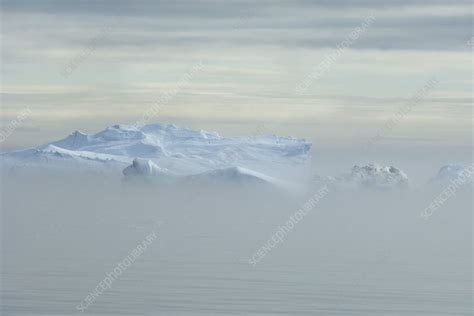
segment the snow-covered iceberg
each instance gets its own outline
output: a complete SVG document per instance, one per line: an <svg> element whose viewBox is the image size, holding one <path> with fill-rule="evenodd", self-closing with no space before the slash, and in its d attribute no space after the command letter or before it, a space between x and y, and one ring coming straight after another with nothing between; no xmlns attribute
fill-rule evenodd
<svg viewBox="0 0 474 316"><path fill-rule="evenodd" d="M350 171L338 176L322 176L316 175L313 182L319 185L325 184L338 189L357 189L361 188L376 189L382 189L405 188L409 185L409 180L407 175L401 170L392 166L383 166L376 163L374 163L363 166L354 165Z"/></svg>
<svg viewBox="0 0 474 316"><path fill-rule="evenodd" d="M142 127L115 125L90 136L77 130L63 139L34 148L1 154L1 163L5 166L39 168L82 170L105 170L128 176L145 175L149 176L160 175L183 177L209 173L205 176L223 177L239 173L238 179L253 173L264 175L262 179L266 177L280 177L284 174L291 174L291 170L300 168L309 156L311 144L305 140L289 137L280 137L276 135L248 137L224 137L214 132L198 131L169 124L151 124Z"/></svg>

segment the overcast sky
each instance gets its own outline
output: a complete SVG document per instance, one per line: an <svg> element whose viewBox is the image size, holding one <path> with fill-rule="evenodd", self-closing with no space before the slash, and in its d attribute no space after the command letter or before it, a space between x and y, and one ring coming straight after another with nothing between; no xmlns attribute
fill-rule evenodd
<svg viewBox="0 0 474 316"><path fill-rule="evenodd" d="M375 134L388 119L434 76L439 81L387 137L425 143L454 143L462 146L470 144L472 117L472 1L371 0L359 1L326 0L308 1L208 1L40 0L4 0L2 10L2 124L6 125L28 106L32 113L3 144L4 148L31 146L60 137L76 129L91 133L116 123L134 123L165 94L171 95L152 119L234 134L270 133L291 134L343 146L352 142L362 142ZM360 35L332 60L323 73L314 78L315 71L355 29ZM304 91L296 90L307 78L311 78ZM365 29L362 24L372 15L372 22Z"/></svg>

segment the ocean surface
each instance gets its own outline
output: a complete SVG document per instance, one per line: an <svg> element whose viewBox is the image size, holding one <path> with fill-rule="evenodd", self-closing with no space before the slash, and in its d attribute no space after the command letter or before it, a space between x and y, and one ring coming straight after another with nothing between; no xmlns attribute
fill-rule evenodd
<svg viewBox="0 0 474 316"><path fill-rule="evenodd" d="M427 220L419 218L420 212L435 192L386 193L376 192L353 193L331 192L285 235L283 239L254 265L248 261L306 200L301 196L288 196L281 192L222 188L218 189L186 188L181 192L159 188L131 188L118 183L111 185L109 179L66 181L14 180L3 179L2 228L1 307L2 315L67 315L72 314L105 315L401 315L472 315L472 225L470 188L460 192ZM156 236L130 265L82 312L77 307L103 280L154 231Z"/></svg>

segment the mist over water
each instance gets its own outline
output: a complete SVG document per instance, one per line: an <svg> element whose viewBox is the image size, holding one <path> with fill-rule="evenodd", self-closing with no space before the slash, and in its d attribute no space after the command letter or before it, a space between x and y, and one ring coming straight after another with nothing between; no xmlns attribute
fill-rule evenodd
<svg viewBox="0 0 474 316"><path fill-rule="evenodd" d="M77 307L152 231L157 237L83 312L92 315L142 314L151 315L218 315L227 314L258 315L282 313L296 315L471 315L472 247L471 186L464 186L428 219L420 218L421 211L439 194L441 187L428 186L409 190L378 190L330 191L272 247L254 265L248 262L320 187L314 187L297 194L258 184L251 185L214 183L173 186L144 183L125 183L121 177L39 173L4 173L2 195L2 312L7 315L82 313Z"/></svg>
<svg viewBox="0 0 474 316"><path fill-rule="evenodd" d="M358 1L338 0L286 1L146 0L134 1L90 0L0 0L0 26L0 315L64 315L245 315L448 316L473 314L472 182L474 178L472 118L472 49L474 45L472 0L443 1L437 0Z"/></svg>

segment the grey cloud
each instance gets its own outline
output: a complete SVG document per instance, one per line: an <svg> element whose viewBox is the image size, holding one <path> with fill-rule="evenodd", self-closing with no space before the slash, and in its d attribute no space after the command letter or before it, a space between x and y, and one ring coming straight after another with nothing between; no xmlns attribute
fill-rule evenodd
<svg viewBox="0 0 474 316"><path fill-rule="evenodd" d="M464 44L471 35L472 14L469 9L465 14L439 13L439 7L436 16L430 15L433 5L447 5L444 1L416 1L400 0L385 2L372 0L354 1L335 0L331 1L264 1L256 3L249 1L132 1L56 1L8 0L3 2L4 17L3 24L8 58L8 44L24 43L23 50L36 42L42 47L46 42L53 48L80 48L87 44L101 25L116 24L109 37L100 42L100 46L125 49L163 47L186 47L190 48L209 45L266 46L304 47L317 49L334 47L355 27L375 9L376 21L351 48L443 50L453 50L466 49ZM415 16L405 16L406 7L422 7ZM454 7L463 9L469 2L463 0L455 2ZM391 11L379 11L389 6Z"/></svg>
<svg viewBox="0 0 474 316"><path fill-rule="evenodd" d="M235 29L234 24L215 22L201 25L198 21L187 21L186 27L175 21L148 21L141 23L137 21L124 19L120 20L107 37L103 38L97 45L102 47L131 49L135 47L152 49L154 47L204 47L217 44L244 46L285 46L289 48L299 47L314 48L329 48L334 47L347 36L352 29L360 24L363 17L346 19L322 18L317 21L309 21L287 20L283 23L271 19L265 20L249 20ZM444 50L465 49L465 40L471 37L471 16L441 17L379 18L352 47L356 49L421 49ZM27 47L37 44L39 47L47 49L54 46L77 49L88 45L100 28L88 25L82 28L66 28L62 31L55 25L41 23L41 18L38 18L38 28L25 31L16 27L18 22L13 22L5 26L5 53L8 58L9 46L20 43ZM37 54L38 52L24 51L16 53Z"/></svg>
<svg viewBox="0 0 474 316"><path fill-rule="evenodd" d="M443 5L447 4L445 0L393 0L389 1L369 0L301 0L287 1L269 0L256 2L249 0L228 0L224 1L212 0L195 1L191 0L137 0L133 1L123 0L78 0L74 1L56 0L45 0L41 1L31 0L3 0L3 9L7 11L26 12L60 13L67 14L91 14L106 15L115 14L124 15L157 16L161 15L215 17L229 17L250 11L265 11L271 8L280 8L284 9L289 7L310 8L333 8L339 10L351 8L370 8L374 9L410 6L424 6ZM470 5L471 1L463 0L458 0L455 5Z"/></svg>

